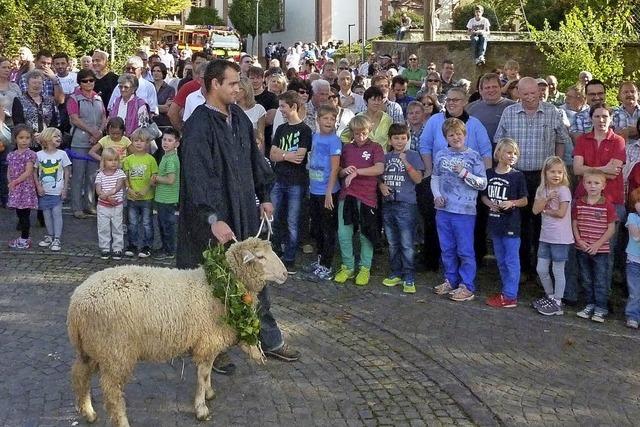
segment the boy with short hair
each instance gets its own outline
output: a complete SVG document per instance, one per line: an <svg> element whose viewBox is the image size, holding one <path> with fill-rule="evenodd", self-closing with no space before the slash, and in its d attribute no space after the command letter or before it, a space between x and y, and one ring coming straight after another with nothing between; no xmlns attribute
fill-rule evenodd
<svg viewBox="0 0 640 427"><path fill-rule="evenodd" d="M145 258L150 256L153 242L152 202L154 198L154 189L151 184L153 175L157 174L158 168L155 158L148 153L149 147L152 137L145 128L137 128L130 136L132 143L130 147L131 154L124 159L123 169L127 177L127 185L128 217L129 221L128 234L129 244L125 252L125 256L134 257L136 250L139 258ZM142 224L143 230L143 236L139 235L139 228Z"/></svg>
<svg viewBox="0 0 640 427"><path fill-rule="evenodd" d="M176 242L176 221L175 212L178 208L180 180L180 161L177 154L177 149L180 143L180 132L172 127L164 130L162 140L162 146L164 154L158 167L158 174L152 177L152 185L155 186L155 195L154 199L158 217L158 224L161 236L162 246L161 251L156 254L154 258L159 260L166 259L173 259L175 256Z"/></svg>
<svg viewBox="0 0 640 427"><path fill-rule="evenodd" d="M489 33L490 27L490 23L488 19L482 16L485 8L481 5L476 5L474 9L474 17L469 20L467 24L467 29L471 40L474 53L475 65L483 65L485 62L485 55Z"/></svg>
<svg viewBox="0 0 640 427"><path fill-rule="evenodd" d="M310 265L311 280L331 280L333 273L332 265L335 250L336 236L338 227L337 216L338 194L340 187L338 180L338 173L342 148L342 143L336 134L335 127L339 109L329 104L322 104L317 111L318 130L313 134L312 150L309 155L309 178L311 225L312 229L320 231L314 233L318 250L318 260Z"/></svg>
<svg viewBox="0 0 640 427"><path fill-rule="evenodd" d="M385 168L379 188L383 197L382 210L385 234L389 243L390 275L383 280L383 285L390 287L403 283L403 293L415 293L414 244L415 246L417 204L415 186L422 181L424 168L424 164L419 153L408 148L409 136L409 127L403 124L392 124L389 129L390 151L385 154Z"/></svg>
<svg viewBox="0 0 640 427"><path fill-rule="evenodd" d="M301 206L308 180L306 168L306 154L311 149L312 139L312 130L302 120L299 116L299 110L302 104L300 96L296 91L290 90L279 95L279 109L286 122L278 127L275 133L270 150L270 159L274 164L274 169L276 180L271 193L271 197L275 210L274 216L275 224L287 223L287 230L277 230L274 236L274 244L278 253L282 242L285 247L282 256L282 260L290 274L295 274L295 260L298 241L298 229Z"/></svg>
<svg viewBox="0 0 640 427"><path fill-rule="evenodd" d="M607 178L603 171L595 169L590 169L583 175L583 185L586 190L586 196L577 199L572 211L572 226L576 244L579 272L585 294L586 304L585 308L576 314L580 317L602 323L608 312L608 296L611 277L608 273L608 269L610 246L609 241L615 231L615 224L617 217L614 205L603 197L603 193Z"/></svg>

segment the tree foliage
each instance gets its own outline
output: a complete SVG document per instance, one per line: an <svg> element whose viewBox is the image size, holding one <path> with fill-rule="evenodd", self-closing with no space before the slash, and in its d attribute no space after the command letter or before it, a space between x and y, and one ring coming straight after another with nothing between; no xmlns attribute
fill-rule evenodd
<svg viewBox="0 0 640 427"><path fill-rule="evenodd" d="M124 0L123 8L124 16L132 20L145 23L150 23L155 19L172 15L179 14L186 8L191 6L191 0Z"/></svg>
<svg viewBox="0 0 640 427"><path fill-rule="evenodd" d="M256 0L234 0L229 7L229 17L236 30L245 36L248 35L255 36L256 28ZM261 34L271 32L278 22L280 13L280 4L281 0L260 0L259 7L258 33Z"/></svg>
<svg viewBox="0 0 640 427"><path fill-rule="evenodd" d="M395 36L397 30L400 26L402 13L406 13L412 22L412 27L419 28L423 28L424 20L424 16L411 11L405 12L396 12L390 16L387 20L383 21L381 27L381 33L386 36L393 35Z"/></svg>
<svg viewBox="0 0 640 427"><path fill-rule="evenodd" d="M189 15L186 21L186 24L193 25L224 25L224 21L219 17L218 12L215 8L201 7L192 7L190 10Z"/></svg>
<svg viewBox="0 0 640 427"><path fill-rule="evenodd" d="M560 87L564 88L576 82L579 71L586 70L592 72L594 77L603 81L607 87L616 87L623 78L632 78L636 76L624 76L624 42L629 39L628 24L631 11L629 7L619 6L615 10L609 6L596 13L590 6L585 9L573 8L566 16L564 21L560 23L558 31L551 29L549 22L545 22L543 30L537 30L531 26L531 37L545 56L550 72L558 77ZM612 104L616 104L615 91L609 91L606 101Z"/></svg>
<svg viewBox="0 0 640 427"><path fill-rule="evenodd" d="M0 0L0 14L3 18L3 24L0 28L0 51L3 55L14 56L20 46L28 46L34 53L42 48L54 52L63 51L75 57L89 53L98 48L110 51L109 20L114 10L122 17L122 4L100 0L66 0L62 2L55 0ZM136 44L134 35L127 29L117 26L116 31L118 51L123 55L130 54Z"/></svg>

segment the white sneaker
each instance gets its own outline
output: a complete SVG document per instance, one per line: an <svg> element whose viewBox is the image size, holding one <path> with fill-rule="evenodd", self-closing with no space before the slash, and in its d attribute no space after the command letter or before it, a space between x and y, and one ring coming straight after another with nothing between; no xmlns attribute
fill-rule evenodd
<svg viewBox="0 0 640 427"><path fill-rule="evenodd" d="M61 243L59 239L55 238L52 242L50 246L50 250L53 251L60 251L61 249Z"/></svg>
<svg viewBox="0 0 640 427"><path fill-rule="evenodd" d="M45 235L42 241L41 240L38 244L39 247L48 247L52 245L53 240L52 236L46 235Z"/></svg>

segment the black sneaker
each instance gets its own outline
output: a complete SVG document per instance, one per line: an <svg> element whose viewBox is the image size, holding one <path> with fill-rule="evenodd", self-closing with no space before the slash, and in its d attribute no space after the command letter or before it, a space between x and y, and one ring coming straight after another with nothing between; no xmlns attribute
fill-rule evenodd
<svg viewBox="0 0 640 427"><path fill-rule="evenodd" d="M158 260L166 260L175 258L175 255L168 253L164 251L159 251L152 256L153 259Z"/></svg>
<svg viewBox="0 0 640 427"><path fill-rule="evenodd" d="M147 246L145 246L139 251L138 256L140 258L146 258L150 256L151 254L150 248Z"/></svg>
<svg viewBox="0 0 640 427"><path fill-rule="evenodd" d="M300 352L296 350L291 350L286 344L276 350L270 350L264 352L266 356L271 358L278 359L283 361L292 362L299 360L300 356Z"/></svg>
<svg viewBox="0 0 640 427"><path fill-rule="evenodd" d="M103 260L108 260L110 257L110 252L107 250L103 250L102 252L101 250L100 258Z"/></svg>
<svg viewBox="0 0 640 427"><path fill-rule="evenodd" d="M122 251L114 251L112 254L112 259L115 260L121 260L122 258Z"/></svg>
<svg viewBox="0 0 640 427"><path fill-rule="evenodd" d="M134 257L137 250L134 245L129 245L126 249L124 254L128 257Z"/></svg>
<svg viewBox="0 0 640 427"><path fill-rule="evenodd" d="M283 264L284 264L287 270L288 274L296 274L297 272L295 265L295 261L284 261L283 259Z"/></svg>
<svg viewBox="0 0 640 427"><path fill-rule="evenodd" d="M236 368L236 364L232 363L226 353L222 353L217 356L212 366L212 371L219 374L226 375L234 375Z"/></svg>

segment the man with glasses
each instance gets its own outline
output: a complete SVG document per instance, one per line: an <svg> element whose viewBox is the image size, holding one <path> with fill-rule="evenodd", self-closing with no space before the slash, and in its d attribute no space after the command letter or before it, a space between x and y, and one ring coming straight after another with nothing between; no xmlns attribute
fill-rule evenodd
<svg viewBox="0 0 640 427"><path fill-rule="evenodd" d="M604 83L597 79L592 79L586 84L585 89L586 100L589 107L605 102L606 94L606 89ZM577 114L569 130L572 139L574 143L578 136L587 133L591 131L593 127L592 121L588 110L586 110Z"/></svg>
<svg viewBox="0 0 640 427"><path fill-rule="evenodd" d="M418 91L422 86L422 82L426 75L426 71L420 68L418 58L415 54L411 54L408 59L408 67L404 69L401 74L407 81L407 92L409 96L414 97L416 96Z"/></svg>
<svg viewBox="0 0 640 427"><path fill-rule="evenodd" d="M340 88L339 94L341 107L351 110L355 115L366 110L367 106L362 96L353 92L352 89L353 79L350 71L346 70L341 70L338 75L338 84Z"/></svg>
<svg viewBox="0 0 640 427"><path fill-rule="evenodd" d="M146 102L152 114L159 114L156 90L154 84L150 82L143 77L144 67L142 59L136 55L128 58L125 68L125 73L133 75L137 78L139 85L135 94ZM120 89L117 85L114 89L108 105L110 111L116 99L121 96Z"/></svg>

